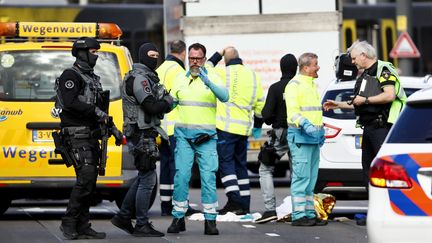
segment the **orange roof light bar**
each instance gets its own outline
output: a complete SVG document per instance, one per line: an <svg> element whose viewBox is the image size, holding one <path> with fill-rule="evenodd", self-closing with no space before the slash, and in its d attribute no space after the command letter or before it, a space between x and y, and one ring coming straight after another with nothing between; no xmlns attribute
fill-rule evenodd
<svg viewBox="0 0 432 243"><path fill-rule="evenodd" d="M122 33L122 31L117 24L111 23L98 23L98 37L102 39L116 39L121 37Z"/></svg>
<svg viewBox="0 0 432 243"><path fill-rule="evenodd" d="M89 37L94 37L100 39L118 39L122 35L122 31L116 24L110 23L90 23L68 22L10 22L6 23L0 23L0 37L44 37L51 38L55 37L76 38L84 36Z"/></svg>
<svg viewBox="0 0 432 243"><path fill-rule="evenodd" d="M15 22L0 22L0 37L16 37L17 35L17 23Z"/></svg>

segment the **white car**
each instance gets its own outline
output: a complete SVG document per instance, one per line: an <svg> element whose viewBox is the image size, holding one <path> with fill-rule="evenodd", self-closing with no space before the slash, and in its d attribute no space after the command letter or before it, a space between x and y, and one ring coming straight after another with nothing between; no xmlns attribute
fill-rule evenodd
<svg viewBox="0 0 432 243"><path fill-rule="evenodd" d="M362 128L356 128L356 117L353 109L336 109L323 112L323 121L325 125L326 137L325 143L321 149L321 154L318 179L315 189L316 192L332 190L333 191L365 191L362 175L361 154ZM329 99L339 101L345 101L350 100L350 96L353 95L353 88L356 81L335 81L328 86L323 96L323 102ZM432 76L428 75L424 77L401 77L401 82L407 96L420 89L432 86Z"/></svg>
<svg viewBox="0 0 432 243"><path fill-rule="evenodd" d="M432 242L432 236L432 130L432 87L417 92L409 98L405 107L396 123L391 130L373 163L370 170L369 203L367 219L367 227L368 239L370 243L401 242Z"/></svg>

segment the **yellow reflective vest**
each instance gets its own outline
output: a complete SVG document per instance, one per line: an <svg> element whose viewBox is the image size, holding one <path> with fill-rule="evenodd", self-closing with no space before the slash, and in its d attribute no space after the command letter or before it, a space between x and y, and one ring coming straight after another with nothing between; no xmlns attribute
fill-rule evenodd
<svg viewBox="0 0 432 243"><path fill-rule="evenodd" d="M177 78L172 90L171 93L179 102L177 107L178 111L178 118L175 124L175 129L180 128L204 130L216 130L216 109L217 99L213 92L207 87L199 77L194 79L190 76L188 77L184 75ZM208 76L209 80L216 85L222 86L222 82L219 76L215 73L209 71Z"/></svg>
<svg viewBox="0 0 432 243"><path fill-rule="evenodd" d="M253 114L258 117L261 117L261 112L264 106L265 99L260 77L255 72L241 64L236 64L227 66L225 68L219 67L213 68L221 77L225 86L229 92L229 101L224 103L218 100L217 105L216 127L221 130L234 134L250 136L253 124Z"/></svg>
<svg viewBox="0 0 432 243"><path fill-rule="evenodd" d="M322 127L323 123L321 101L321 99L316 85L313 81L315 78L299 74L294 77L287 85L285 88L285 99L287 110L287 117L288 127L299 128L300 126L299 124L301 120L306 119L313 125L318 127Z"/></svg>
<svg viewBox="0 0 432 243"><path fill-rule="evenodd" d="M389 113L388 122L394 124L398 117L402 109L406 102L407 98L403 88L400 83L400 78L396 69L393 65L392 63L378 60L377 74L376 78L381 82L380 77L381 79L381 74L384 67L385 67L396 77L395 84L395 91L396 99L392 102L391 107Z"/></svg>
<svg viewBox="0 0 432 243"><path fill-rule="evenodd" d="M185 74L185 70L180 64L173 60L166 60L158 67L156 71L158 74L161 84L163 84L168 91L172 90L173 84L177 80L175 80L178 76L182 79ZM178 109L176 108L164 116L164 118L161 123L161 127L167 132L168 136L174 135L174 125L176 120L178 116Z"/></svg>

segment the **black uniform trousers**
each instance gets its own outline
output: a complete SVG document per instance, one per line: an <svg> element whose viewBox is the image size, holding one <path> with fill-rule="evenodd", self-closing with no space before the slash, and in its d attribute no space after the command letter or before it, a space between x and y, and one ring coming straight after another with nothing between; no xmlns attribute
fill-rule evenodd
<svg viewBox="0 0 432 243"><path fill-rule="evenodd" d="M92 195L95 189L98 173L99 153L100 149L98 140L94 138L79 139L71 138L72 149L77 152L79 156L78 164L75 168L76 178L76 182L72 189L67 209L63 219L67 219L76 221L78 229L82 227L89 227L88 224L90 216L89 212L90 204L91 206Z"/></svg>
<svg viewBox="0 0 432 243"><path fill-rule="evenodd" d="M375 157L380 149L392 125L387 123L386 124L380 125L375 122L364 126L363 130L362 147L362 166L364 182L366 189L368 189L369 177L369 170L372 162Z"/></svg>

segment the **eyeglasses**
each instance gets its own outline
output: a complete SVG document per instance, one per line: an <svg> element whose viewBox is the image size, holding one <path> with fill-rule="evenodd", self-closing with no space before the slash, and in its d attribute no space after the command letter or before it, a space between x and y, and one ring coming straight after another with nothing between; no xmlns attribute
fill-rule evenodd
<svg viewBox="0 0 432 243"><path fill-rule="evenodd" d="M206 57L188 57L189 60L194 62L198 62L204 59Z"/></svg>

